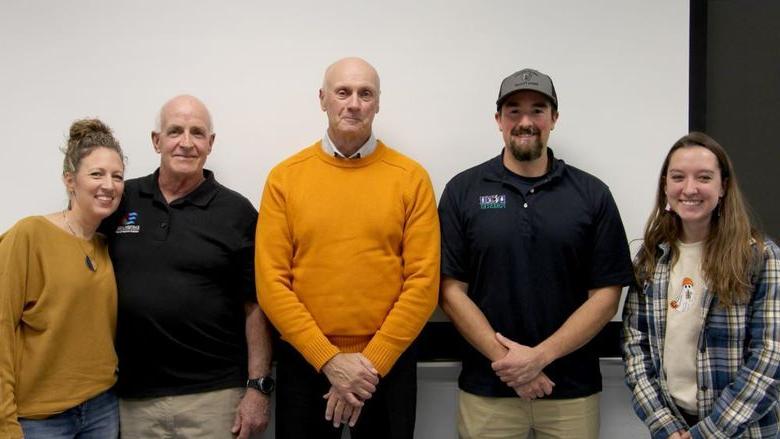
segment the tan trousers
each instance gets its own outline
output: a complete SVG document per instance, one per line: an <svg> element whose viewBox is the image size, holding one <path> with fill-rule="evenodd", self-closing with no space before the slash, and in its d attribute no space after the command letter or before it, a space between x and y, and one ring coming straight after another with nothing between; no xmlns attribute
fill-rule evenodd
<svg viewBox="0 0 780 439"><path fill-rule="evenodd" d="M484 397L460 391L459 395L458 430L460 439L477 439L500 438L525 439L530 431L534 431L535 439L599 439L599 393L582 398L551 400L543 399L524 401L519 398L506 397L502 398Z"/></svg>
<svg viewBox="0 0 780 439"><path fill-rule="evenodd" d="M120 429L122 439L147 439L177 437L197 439L235 439L231 431L236 410L245 390L241 387L221 390L192 394L151 398L129 399L120 399Z"/></svg>

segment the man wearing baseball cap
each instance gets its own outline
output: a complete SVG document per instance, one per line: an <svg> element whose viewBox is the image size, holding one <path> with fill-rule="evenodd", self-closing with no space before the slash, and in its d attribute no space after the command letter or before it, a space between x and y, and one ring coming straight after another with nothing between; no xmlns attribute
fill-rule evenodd
<svg viewBox="0 0 780 439"><path fill-rule="evenodd" d="M599 438L599 393L602 388L597 351L588 343L617 312L621 288L634 280L625 232L612 195L605 183L555 157L547 142L558 119L558 99L551 77L534 69L523 69L507 77L500 85L495 118L505 146L497 157L458 174L446 185L439 206L442 235L441 306L471 346L464 356L459 381L460 392L458 424L460 438L499 437L525 437L532 429L538 438Z"/></svg>

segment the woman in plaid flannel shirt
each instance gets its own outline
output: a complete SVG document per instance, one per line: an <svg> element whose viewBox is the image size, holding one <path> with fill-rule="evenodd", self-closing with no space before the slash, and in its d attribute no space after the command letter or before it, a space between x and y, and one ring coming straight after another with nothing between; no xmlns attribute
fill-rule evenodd
<svg viewBox="0 0 780 439"><path fill-rule="evenodd" d="M623 348L626 370L626 381L633 394L633 409L648 427L653 439L726 438L777 438L780 413L778 402L780 367L780 291L777 286L780 273L780 249L753 228L730 161L724 149L708 135L693 132L674 143L663 164L655 205L644 234L644 243L635 260L637 283L630 289L624 308Z"/></svg>

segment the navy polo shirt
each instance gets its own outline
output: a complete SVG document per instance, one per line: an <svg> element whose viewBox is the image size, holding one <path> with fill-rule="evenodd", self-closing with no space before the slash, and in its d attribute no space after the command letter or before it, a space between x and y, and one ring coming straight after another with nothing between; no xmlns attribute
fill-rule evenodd
<svg viewBox="0 0 780 439"><path fill-rule="evenodd" d="M485 315L495 330L524 345L535 346L554 333L576 309L586 301L590 289L615 285L627 285L634 279L627 240L618 210L607 186L597 178L555 158L549 148L550 171L541 178L523 180L504 167L501 155L455 176L445 187L439 208L442 236L442 274L468 283L468 295ZM550 364L544 371L556 385L549 398L570 398L588 396L601 390L601 378L597 354L590 344ZM465 355L458 386L465 391L484 396L516 396L515 392L497 378L487 358L471 347Z"/></svg>
<svg viewBox="0 0 780 439"><path fill-rule="evenodd" d="M118 324L116 346L119 359L118 393L124 397L153 397L194 393L244 385L247 372L244 304L256 300L254 277L254 236L257 212L246 198L218 183L210 171L204 171L205 181L189 194L168 204L162 195L158 185L158 171L151 175L127 181L123 199L117 212L100 227L107 235L118 286Z"/></svg>

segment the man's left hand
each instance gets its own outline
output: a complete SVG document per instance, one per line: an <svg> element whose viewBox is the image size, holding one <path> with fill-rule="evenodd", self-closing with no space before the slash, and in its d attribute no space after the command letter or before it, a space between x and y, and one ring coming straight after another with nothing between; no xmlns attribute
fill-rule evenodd
<svg viewBox="0 0 780 439"><path fill-rule="evenodd" d="M248 439L252 434L264 431L268 426L270 414L270 397L254 389L246 389L246 392L238 406L231 432L239 439Z"/></svg>
<svg viewBox="0 0 780 439"><path fill-rule="evenodd" d="M351 406L346 400L341 398L339 394L333 386L331 386L330 390L322 397L328 401L326 405L325 420L332 421L334 429L335 428L339 427L341 423L347 424L351 427L354 427L358 419L362 409L362 406Z"/></svg>
<svg viewBox="0 0 780 439"><path fill-rule="evenodd" d="M379 379L378 372L367 358L361 353L338 353L322 366L322 371L332 385L332 390L338 393L340 398L346 400L351 406L362 406L364 400L369 399L376 390Z"/></svg>
<svg viewBox="0 0 780 439"><path fill-rule="evenodd" d="M543 372L529 382L513 388L520 398L527 401L546 396L551 394L555 383L551 381Z"/></svg>
<svg viewBox="0 0 780 439"><path fill-rule="evenodd" d="M532 348L515 342L505 337L499 333L496 333L496 340L509 350L507 354L502 358L492 363L491 366L499 378L510 387L517 387L530 381L539 375L546 364L541 352L537 349Z"/></svg>

